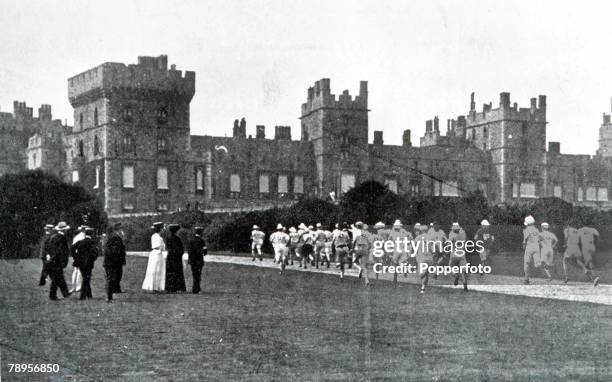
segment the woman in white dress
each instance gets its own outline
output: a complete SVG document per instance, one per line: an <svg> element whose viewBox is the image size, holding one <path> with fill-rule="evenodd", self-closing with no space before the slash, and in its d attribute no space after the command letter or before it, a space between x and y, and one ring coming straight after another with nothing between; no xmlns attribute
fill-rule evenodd
<svg viewBox="0 0 612 382"><path fill-rule="evenodd" d="M142 287L143 290L157 292L164 291L165 287L166 263L164 256L165 244L163 239L160 234L163 227L163 222L157 222L153 224L152 229L155 231L151 237L151 254L150 252L145 278Z"/></svg>

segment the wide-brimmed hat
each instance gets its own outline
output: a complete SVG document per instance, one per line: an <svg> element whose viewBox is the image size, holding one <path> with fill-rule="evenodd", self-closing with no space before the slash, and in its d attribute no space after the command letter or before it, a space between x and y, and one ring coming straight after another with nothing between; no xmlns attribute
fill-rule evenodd
<svg viewBox="0 0 612 382"><path fill-rule="evenodd" d="M70 228L70 227L66 222L62 221L61 220L54 228L54 230L58 231L62 231L69 230Z"/></svg>
<svg viewBox="0 0 612 382"><path fill-rule="evenodd" d="M526 217L525 216L524 223L525 226L534 224L535 222L535 218L534 220L533 216L530 215Z"/></svg>
<svg viewBox="0 0 612 382"><path fill-rule="evenodd" d="M403 227L403 225L400 220L401 219L397 219L393 224L394 227Z"/></svg>
<svg viewBox="0 0 612 382"><path fill-rule="evenodd" d="M54 225L52 224L47 224L42 228L47 229L53 229L54 227Z"/></svg>
<svg viewBox="0 0 612 382"><path fill-rule="evenodd" d="M489 224L488 220L484 219L485 220L482 220L480 224L482 225L480 226L490 226L490 222Z"/></svg>
<svg viewBox="0 0 612 382"><path fill-rule="evenodd" d="M381 228L385 228L385 224L382 222L377 222L374 226L374 228L380 229Z"/></svg>

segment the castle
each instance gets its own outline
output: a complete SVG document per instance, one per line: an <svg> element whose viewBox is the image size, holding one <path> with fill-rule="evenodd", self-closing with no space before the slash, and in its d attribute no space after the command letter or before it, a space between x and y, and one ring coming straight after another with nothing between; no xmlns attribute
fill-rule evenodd
<svg viewBox="0 0 612 382"><path fill-rule="evenodd" d="M561 154L559 142L546 142L546 96L533 97L528 108L511 103L510 93L501 93L498 107L485 103L481 111L476 110L473 92L468 113L446 121L446 133L441 134L439 117L426 121L426 130L417 147L412 145L410 130L404 130L401 144L384 144L383 131L374 131L374 141L369 143L368 82L362 81L357 95L353 96L346 90L337 96L331 93L330 79L321 79L308 89L306 101L301 107L301 138L293 141L290 126L275 126L273 139L267 138L265 126L257 125L255 137L247 136L245 119L235 120L231 137L199 136L190 134L190 102L195 93L195 72L182 72L162 57L138 57L138 64L105 63L68 79L68 98L74 110L74 127L52 120L50 106L43 105L36 120L24 103L14 103L14 114L0 113L1 173L38 168L55 173L70 182L78 182L99 197L110 216L117 217L189 209L213 211L236 211L287 205L302 197L336 198L363 180L377 180L396 193L444 196L460 196L475 190L481 190L491 202L500 203L554 196L575 204L603 208L612 208L609 196L612 162L612 126L610 115L604 114L600 132L600 148L595 156Z"/></svg>

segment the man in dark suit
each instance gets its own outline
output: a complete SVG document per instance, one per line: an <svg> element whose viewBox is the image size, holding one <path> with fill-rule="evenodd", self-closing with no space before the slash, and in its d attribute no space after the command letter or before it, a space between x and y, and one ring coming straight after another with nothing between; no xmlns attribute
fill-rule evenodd
<svg viewBox="0 0 612 382"><path fill-rule="evenodd" d="M39 244L40 256L42 261L42 265L41 274L39 282L39 286L44 286L46 283L46 279L48 275L47 268L47 261L46 257L47 253L46 252L47 244L51 237L52 231L54 226L51 224L46 224L44 227L44 232Z"/></svg>
<svg viewBox="0 0 612 382"><path fill-rule="evenodd" d="M66 231L71 228L63 221L57 224L54 229L56 232L48 241L45 248L47 264L46 266L48 275L51 279L50 293L49 296L51 300L57 300L57 289L59 288L64 298L67 298L70 294L67 287L63 271L68 264L69 252L68 242L66 236Z"/></svg>
<svg viewBox="0 0 612 382"><path fill-rule="evenodd" d="M80 269L83 278L82 283L80 299L81 300L92 298L91 285L91 276L95 261L98 256L98 246L93 237L94 233L94 229L86 226L84 230L85 237L74 244L72 248L72 251L74 259L74 266Z"/></svg>
<svg viewBox="0 0 612 382"><path fill-rule="evenodd" d="M207 249L206 244L202 237L203 229L202 227L195 227L195 232L189 241L187 246L188 258L188 262L191 268L193 277L193 282L192 293L196 294L200 292L200 288L201 274L204 263L204 257L207 253Z"/></svg>
<svg viewBox="0 0 612 382"><path fill-rule="evenodd" d="M116 223L113 227L106 240L104 252L104 261L103 265L106 271L107 291L107 301L111 302L113 297L113 293L121 293L120 282L122 274L122 269L126 262L126 251L122 236L121 227L121 223Z"/></svg>

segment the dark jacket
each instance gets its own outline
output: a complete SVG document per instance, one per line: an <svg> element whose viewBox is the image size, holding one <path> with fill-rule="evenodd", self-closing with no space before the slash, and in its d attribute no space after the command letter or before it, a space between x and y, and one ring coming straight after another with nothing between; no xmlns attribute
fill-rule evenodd
<svg viewBox="0 0 612 382"><path fill-rule="evenodd" d="M96 241L87 235L85 238L75 243L72 248L72 251L74 259L74 266L79 268L83 272L88 272L92 270L94 266L94 263L98 256L98 247Z"/></svg>
<svg viewBox="0 0 612 382"><path fill-rule="evenodd" d="M49 255L51 259L48 262L49 265L53 267L65 268L68 264L69 254L70 253L66 236L64 234L56 233L51 236L51 237L46 244L46 248L45 252Z"/></svg>
<svg viewBox="0 0 612 382"><path fill-rule="evenodd" d="M121 267L126 264L126 250L122 238L116 233L111 233L108 237L105 244L104 253L104 260L103 264L104 268L117 268Z"/></svg>
<svg viewBox="0 0 612 382"><path fill-rule="evenodd" d="M201 265L204 263L203 256L207 255L206 245L205 241L199 236L193 235L189 241L187 247L188 256L189 264L194 265Z"/></svg>
<svg viewBox="0 0 612 382"><path fill-rule="evenodd" d="M41 239L39 243L39 249L40 253L39 254L41 259L45 260L46 258L47 252L46 252L48 247L47 247L49 240L50 242L51 235L46 233L41 237Z"/></svg>

